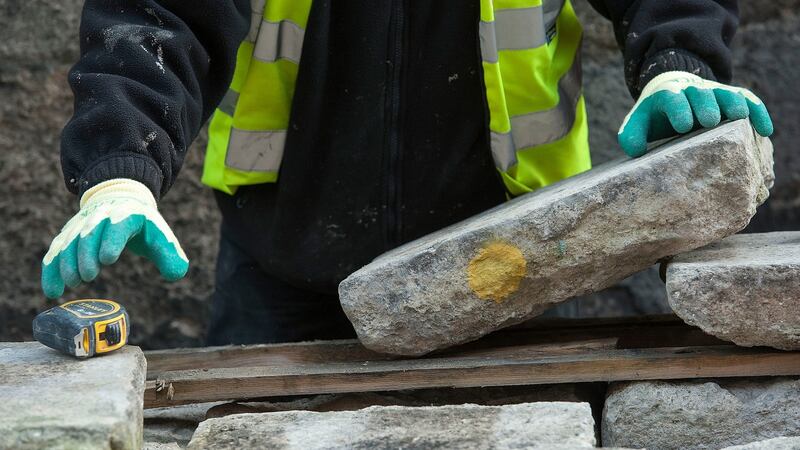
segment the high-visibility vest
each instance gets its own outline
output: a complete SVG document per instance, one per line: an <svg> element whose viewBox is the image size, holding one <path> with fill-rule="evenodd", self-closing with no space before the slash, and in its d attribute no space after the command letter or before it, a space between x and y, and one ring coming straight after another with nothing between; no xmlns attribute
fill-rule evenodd
<svg viewBox="0 0 800 450"><path fill-rule="evenodd" d="M480 0L479 37L493 158L510 194L517 195L537 189L590 168L587 119L582 90L580 55L582 31L579 21L569 0ZM253 12L250 33L238 49L237 62L231 86L212 118L202 181L214 188L233 195L238 186L276 182L284 149L304 35L312 0L251 0Z"/></svg>

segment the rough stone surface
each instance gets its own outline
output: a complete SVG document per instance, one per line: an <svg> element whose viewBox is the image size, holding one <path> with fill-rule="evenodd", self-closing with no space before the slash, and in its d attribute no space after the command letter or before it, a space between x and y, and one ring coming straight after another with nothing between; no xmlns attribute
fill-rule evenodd
<svg viewBox="0 0 800 450"><path fill-rule="evenodd" d="M167 445L176 444L182 447L187 445L199 423L206 419L208 411L214 407L225 404L225 402L210 402L170 407L144 409L144 423L143 438L146 444L151 446L157 444Z"/></svg>
<svg viewBox="0 0 800 450"><path fill-rule="evenodd" d="M722 125L714 130L669 143L641 158L618 160L518 199L386 253L344 280L339 287L340 300L361 341L371 349L390 353L420 354L480 337L489 332L539 315L549 306L576 296L603 289L667 256L678 254L711 243L746 227L757 206L764 201L773 182L771 142L756 136L748 122L742 121Z"/></svg>
<svg viewBox="0 0 800 450"><path fill-rule="evenodd" d="M187 445L199 423L191 421L174 419L175 420L163 420L165 419L152 420L144 419L143 438L146 444L151 445L159 444L164 445L169 445L174 444L183 446Z"/></svg>
<svg viewBox="0 0 800 450"><path fill-rule="evenodd" d="M176 442L169 443L151 442L146 442L143 446L143 450L181 450L182 447Z"/></svg>
<svg viewBox="0 0 800 450"><path fill-rule="evenodd" d="M5 218L0 251L0 340L31 340L30 323L35 313L48 306L39 288L39 263L52 237L76 209L77 200L66 192L60 171L58 146L59 132L71 113L72 96L66 82L67 69L78 59L78 25L82 0L0 0L0 106L0 208ZM187 163L171 192L160 203L160 208L191 258L192 266L186 280L171 284L163 283L154 268L126 254L118 265L105 268L98 281L87 287L72 291L70 297L90 296L111 297L124 301L134 323L133 341L142 347L159 348L201 344L208 313L207 298L211 291L220 217L210 191L199 184L204 145L202 137L187 155ZM757 231L792 230L800 226L800 152L794 151L800 138L800 90L795 87L800 75L800 52L796 51L800 35L800 0L749 0L740 2L741 24L733 43L734 82L751 88L767 103L775 123L776 169L777 181L769 199L749 227ZM609 22L592 10L587 1L573 2L585 28L583 67L593 160L596 165L622 155L615 142L615 132L633 102L624 86L621 57ZM623 284L568 304L564 316L606 316L667 310L665 292L654 270L634 276Z"/></svg>
<svg viewBox="0 0 800 450"><path fill-rule="evenodd" d="M619 383L611 386L604 410L601 428L603 445L655 450L678 449L715 449L783 436L800 435L800 380L789 378L754 378L750 379L680 382L643 382Z"/></svg>
<svg viewBox="0 0 800 450"><path fill-rule="evenodd" d="M188 447L190 449L220 449L261 448L306 450L337 448L380 449L409 448L490 449L542 448L553 449L593 448L595 443L593 421L589 405L584 403L529 403L495 407L468 405L412 408L393 406L375 406L356 411L322 413L299 411L253 414L239 414L208 420L200 424Z"/></svg>
<svg viewBox="0 0 800 450"><path fill-rule="evenodd" d="M748 444L728 447L722 450L800 450L800 437L780 437L763 441L755 442Z"/></svg>
<svg viewBox="0 0 800 450"><path fill-rule="evenodd" d="M768 346L788 350L800 349L800 282L800 232L776 232L772 233L737 235L695 251L676 256L669 264L667 270L667 289L669 302L674 311L688 323L699 327L708 333L743 346Z"/></svg>
<svg viewBox="0 0 800 450"><path fill-rule="evenodd" d="M24 343L0 343L0 448L21 450L56 449L139 449L142 444L142 408L146 363L140 348L128 346L113 353L84 360L79 360L59 353L34 342Z"/></svg>

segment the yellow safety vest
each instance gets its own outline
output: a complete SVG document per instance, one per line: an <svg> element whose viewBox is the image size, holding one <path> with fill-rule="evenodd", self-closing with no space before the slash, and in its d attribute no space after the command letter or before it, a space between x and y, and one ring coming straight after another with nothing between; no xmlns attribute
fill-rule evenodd
<svg viewBox="0 0 800 450"><path fill-rule="evenodd" d="M590 162L586 111L582 91L580 56L582 29L569 0L481 0L479 34L493 158L510 194L520 195L589 169ZM284 149L304 35L312 0L251 0L253 12L250 33L238 50L237 63L231 87L212 117L202 182L214 188L233 195L238 186L276 182Z"/></svg>

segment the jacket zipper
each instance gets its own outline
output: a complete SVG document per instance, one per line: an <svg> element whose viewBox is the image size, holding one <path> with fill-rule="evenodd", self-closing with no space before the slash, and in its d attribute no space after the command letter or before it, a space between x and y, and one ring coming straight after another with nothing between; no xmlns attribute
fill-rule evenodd
<svg viewBox="0 0 800 450"><path fill-rule="evenodd" d="M388 76L386 110L387 118L386 159L386 238L387 250L400 244L402 240L401 169L401 154L402 148L400 127L401 111L401 80L404 48L403 44L405 27L404 20L404 0L392 0L392 13L389 31L389 72Z"/></svg>

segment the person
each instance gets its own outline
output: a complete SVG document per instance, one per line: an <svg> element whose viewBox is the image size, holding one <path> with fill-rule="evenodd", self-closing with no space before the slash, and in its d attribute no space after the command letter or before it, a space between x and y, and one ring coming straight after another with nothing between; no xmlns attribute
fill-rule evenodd
<svg viewBox="0 0 800 450"><path fill-rule="evenodd" d="M80 196L80 209L53 241L42 263L42 288L49 298L61 296L65 288L94 280L103 265L115 263L125 247L151 260L167 280L177 280L187 273L188 259L156 206L176 180L188 147L210 117L209 138L202 181L214 189L223 219L208 344L273 342L348 337L354 334L336 299L340 280L384 251L590 168L586 110L581 87L581 27L570 0L252 0L86 0L80 29L81 57L68 76L75 96L75 112L62 134L62 166L68 190ZM730 44L739 20L736 0L589 0L595 9L613 22L616 39L623 53L625 81L636 103L619 131L620 146L631 158L645 154L652 141L749 117L758 134L770 136L773 127L763 103L747 89L731 86L732 68Z"/></svg>

